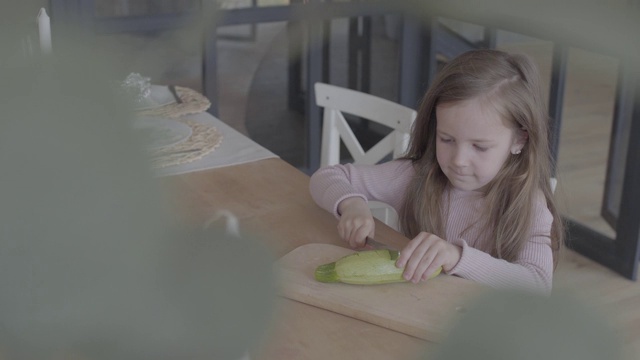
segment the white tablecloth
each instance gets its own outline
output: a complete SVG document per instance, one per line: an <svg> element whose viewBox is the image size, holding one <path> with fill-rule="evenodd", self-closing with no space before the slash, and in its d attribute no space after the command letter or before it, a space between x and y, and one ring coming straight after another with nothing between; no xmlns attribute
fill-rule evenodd
<svg viewBox="0 0 640 360"><path fill-rule="evenodd" d="M241 164L268 158L277 158L278 156L210 114L206 112L182 117L189 119L205 124L214 126L223 136L221 144L210 153L199 159L190 163L171 166L157 169L156 172L158 176L165 176L176 175L222 167Z"/></svg>

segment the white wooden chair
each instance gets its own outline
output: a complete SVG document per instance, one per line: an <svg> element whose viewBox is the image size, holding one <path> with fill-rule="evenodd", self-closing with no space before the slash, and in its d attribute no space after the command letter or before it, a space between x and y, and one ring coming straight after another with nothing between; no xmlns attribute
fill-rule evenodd
<svg viewBox="0 0 640 360"><path fill-rule="evenodd" d="M353 159L353 164L377 164L390 154L394 159L404 154L409 143L411 127L417 115L416 111L407 107L379 97L349 89L323 83L315 83L315 92L317 105L324 108L322 141L321 148L321 166L333 165L340 163L340 140L342 140ZM393 130L376 144L365 152L342 113L347 113L388 127ZM398 213L390 206L378 201L370 201L369 205L375 217L394 229L398 230Z"/></svg>

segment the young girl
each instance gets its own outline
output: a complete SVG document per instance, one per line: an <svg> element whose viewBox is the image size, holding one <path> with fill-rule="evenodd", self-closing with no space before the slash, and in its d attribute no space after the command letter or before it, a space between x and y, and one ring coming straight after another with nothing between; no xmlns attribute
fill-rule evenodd
<svg viewBox="0 0 640 360"><path fill-rule="evenodd" d="M412 240L402 249L396 265L404 269L404 278L415 283L425 279L441 265L444 272L480 282L496 288L524 288L549 294L552 287L552 275L564 234L561 219L556 209L550 184L551 166L548 140L549 124L537 69L528 57L495 50L476 50L465 53L449 62L439 73L422 100L407 153L403 158L371 166L338 165L321 168L312 176L310 185L311 195L318 204L339 218L338 233L353 248L362 247L367 236L374 237L374 222L366 200L379 200L391 205L399 212L401 231Z"/></svg>

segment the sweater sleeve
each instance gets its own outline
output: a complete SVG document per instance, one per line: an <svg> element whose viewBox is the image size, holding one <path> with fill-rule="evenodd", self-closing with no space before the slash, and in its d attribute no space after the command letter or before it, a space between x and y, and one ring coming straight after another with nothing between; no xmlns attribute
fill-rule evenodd
<svg viewBox="0 0 640 360"><path fill-rule="evenodd" d="M470 247L464 239L457 239L450 242L462 247L462 255L457 265L447 273L452 274L488 285L495 288L505 288L526 290L549 295L552 289L553 257L551 246L550 234L553 218L544 201L542 202L537 202L534 220L530 239L525 245L517 259L512 263L505 260L495 258L481 250Z"/></svg>
<svg viewBox="0 0 640 360"><path fill-rule="evenodd" d="M366 201L371 200L381 201L390 205L398 211L402 205L406 188L415 172L410 160L393 160L382 164L372 165L355 165L351 164L322 167L311 176L310 185L310 193L315 202L321 207L339 217L338 204L346 198L357 196L362 198Z"/></svg>

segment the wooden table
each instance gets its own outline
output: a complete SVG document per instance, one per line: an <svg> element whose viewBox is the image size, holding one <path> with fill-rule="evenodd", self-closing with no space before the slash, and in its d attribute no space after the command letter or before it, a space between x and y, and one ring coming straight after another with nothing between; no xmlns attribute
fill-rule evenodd
<svg viewBox="0 0 640 360"><path fill-rule="evenodd" d="M337 220L329 213L317 206L309 196L309 177L280 159L272 158L249 163L182 175L164 179L169 186L174 199L185 221L201 224L207 221L215 211L222 209L229 210L239 218L242 232L249 232L260 235L276 257L281 257L297 247L309 243L326 243L344 246L336 231ZM433 343L319 308L283 298L278 298L278 307L282 312L273 328L266 336L261 349L252 354L252 359L401 359L413 358L433 347ZM376 229L377 236L386 239L388 243L401 247L408 239L379 222Z"/></svg>

